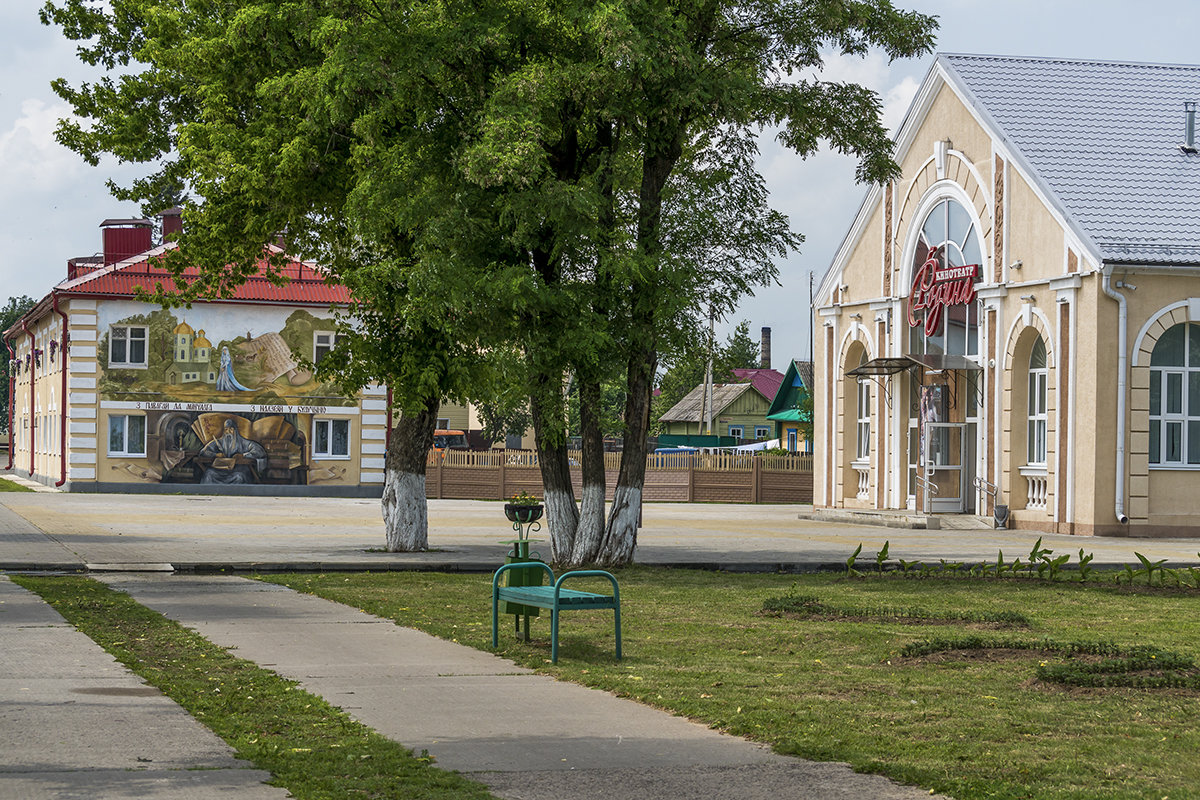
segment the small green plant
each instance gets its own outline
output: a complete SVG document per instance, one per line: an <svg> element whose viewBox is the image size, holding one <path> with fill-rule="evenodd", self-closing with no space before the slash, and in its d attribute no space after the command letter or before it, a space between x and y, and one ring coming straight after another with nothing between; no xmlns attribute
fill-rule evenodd
<svg viewBox="0 0 1200 800"><path fill-rule="evenodd" d="M877 552L875 558L878 574L882 575L883 571L883 563L888 558L889 546L890 542L886 540L881 550Z"/></svg>
<svg viewBox="0 0 1200 800"><path fill-rule="evenodd" d="M508 502L514 505L537 505L542 502L537 497L522 490L510 497Z"/></svg>
<svg viewBox="0 0 1200 800"><path fill-rule="evenodd" d="M848 577L860 577L861 573L854 569L853 566L859 554L861 553L863 545L860 543L856 549L846 560L846 573Z"/></svg>
<svg viewBox="0 0 1200 800"><path fill-rule="evenodd" d="M909 576L913 569L920 566L920 561L907 561L904 559L897 559L901 569L902 576Z"/></svg>
<svg viewBox="0 0 1200 800"><path fill-rule="evenodd" d="M1079 560L1080 582L1082 583L1087 581L1094 568L1089 565L1095 555L1091 553L1085 554L1082 548L1079 549Z"/></svg>
<svg viewBox="0 0 1200 800"><path fill-rule="evenodd" d="M1162 559L1152 562L1142 554L1135 551L1134 555L1139 559L1143 566L1143 570L1138 571L1145 573L1147 581L1147 586L1153 585L1153 580L1154 572L1161 571L1167 559ZM1159 582L1162 583L1161 573ZM1132 576L1129 581L1132 585Z"/></svg>

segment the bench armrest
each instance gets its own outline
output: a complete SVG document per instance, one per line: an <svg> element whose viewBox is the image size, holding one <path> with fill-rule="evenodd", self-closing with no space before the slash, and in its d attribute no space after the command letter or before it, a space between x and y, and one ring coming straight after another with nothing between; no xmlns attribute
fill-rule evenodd
<svg viewBox="0 0 1200 800"><path fill-rule="evenodd" d="M600 570L577 570L562 574L554 583L554 594L556 603L564 583L569 579L588 577L603 577L608 579L612 586L614 600L619 604L619 589L616 577L606 571Z"/></svg>
<svg viewBox="0 0 1200 800"><path fill-rule="evenodd" d="M540 567L548 574L550 583L553 583L555 579L553 571L546 563L539 561L529 561L525 562L515 562L503 565L495 571L493 578L493 594L497 593L499 589L499 582L502 574L507 570L518 568L526 569L531 568Z"/></svg>

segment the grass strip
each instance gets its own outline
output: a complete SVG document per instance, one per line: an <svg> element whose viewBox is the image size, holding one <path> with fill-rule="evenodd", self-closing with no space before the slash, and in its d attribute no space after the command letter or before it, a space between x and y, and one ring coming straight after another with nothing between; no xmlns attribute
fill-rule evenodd
<svg viewBox="0 0 1200 800"><path fill-rule="evenodd" d="M1031 621L1021 613L1010 611L1001 612L960 610L938 612L919 607L879 607L826 604L813 595L787 595L779 597L771 597L764 601L761 614L781 616L786 615L862 621L892 621L944 623L955 622L970 624L986 624L1001 627L1031 628Z"/></svg>
<svg viewBox="0 0 1200 800"><path fill-rule="evenodd" d="M485 787L454 773L431 767L429 757L417 758L408 749L350 718L347 714L274 673L232 655L193 632L100 583L87 578L12 576L12 581L40 595L68 621L138 675L172 699L229 744L238 756L273 774L272 785L282 786L299 799L358 797L412 797L453 800L493 797Z"/></svg>
<svg viewBox="0 0 1200 800"><path fill-rule="evenodd" d="M33 492L33 489L4 478L0 478L0 492Z"/></svg>
<svg viewBox="0 0 1200 800"><path fill-rule="evenodd" d="M1064 654L1070 656L1086 655L1103 657L1093 662L1043 663L1037 667L1037 678L1069 686L1099 688L1167 689L1171 688L1200 689L1200 673L1193 659L1178 653L1147 645L1123 646L1109 642L1056 641L1050 640L991 639L975 636L941 638L911 643L902 649L901 654L907 657L921 657L936 653L953 651L1020 650Z"/></svg>
<svg viewBox="0 0 1200 800"><path fill-rule="evenodd" d="M1045 581L847 579L833 574L785 575L635 567L616 571L621 587L624 660L613 659L611 612L573 612L560 630L560 661L549 664L549 621L535 618L530 643L517 640L510 619L503 620L498 653L539 672L633 698L735 734L769 743L780 753L849 764L964 800L1153 800L1194 797L1200 782L1200 733L1194 692L1184 690L1070 689L1035 679L1037 663L1069 660L1065 654L1013 659L983 657L910 662L899 657L903 645L931 637L921 626L817 618L801 626L790 619L757 614L767 597L807 593L856 607L922 607L938 613L966 609L1019 612L1036 621L1038 635L1063 642L1095 635L1118 643L1154 645L1200 658L1200 597L1196 593ZM264 575L264 580L310 592L481 650L491 650L490 574L402 572L354 573ZM968 626L950 626L942 635L973 634Z"/></svg>

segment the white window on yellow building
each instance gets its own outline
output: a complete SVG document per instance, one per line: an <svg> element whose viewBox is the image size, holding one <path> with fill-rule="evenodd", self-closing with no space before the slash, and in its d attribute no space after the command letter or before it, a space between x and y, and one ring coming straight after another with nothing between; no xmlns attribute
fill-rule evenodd
<svg viewBox="0 0 1200 800"><path fill-rule="evenodd" d="M313 422L313 457L324 459L348 459L350 455L350 421L346 419L337 419L315 418Z"/></svg>
<svg viewBox="0 0 1200 800"><path fill-rule="evenodd" d="M1165 331L1156 343L1151 356L1150 387L1150 464L1164 466L1200 466L1200 324L1180 323Z"/></svg>
<svg viewBox="0 0 1200 800"><path fill-rule="evenodd" d="M1042 465L1046 464L1047 442L1047 385L1048 379L1047 354L1044 342L1040 335L1034 343L1031 352L1028 379L1027 414L1027 464Z"/></svg>
<svg viewBox="0 0 1200 800"><path fill-rule="evenodd" d="M141 415L109 415L109 441L108 452L110 456L145 456L145 417Z"/></svg>

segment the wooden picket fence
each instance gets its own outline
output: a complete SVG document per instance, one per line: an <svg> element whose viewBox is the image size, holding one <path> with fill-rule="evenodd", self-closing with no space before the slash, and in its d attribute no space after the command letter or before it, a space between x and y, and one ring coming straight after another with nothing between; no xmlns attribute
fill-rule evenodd
<svg viewBox="0 0 1200 800"><path fill-rule="evenodd" d="M739 453L668 453L647 455L644 500L649 501L752 503L812 503L812 456ZM506 499L521 491L541 497L542 485L536 451L511 450L468 451L448 450L443 453L431 452L427 463L426 492L430 499ZM610 499L617 480L621 454L607 451L604 455L608 495ZM580 451L569 451L568 456L577 497L581 489Z"/></svg>

